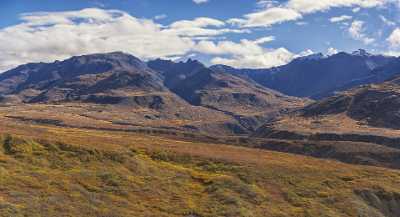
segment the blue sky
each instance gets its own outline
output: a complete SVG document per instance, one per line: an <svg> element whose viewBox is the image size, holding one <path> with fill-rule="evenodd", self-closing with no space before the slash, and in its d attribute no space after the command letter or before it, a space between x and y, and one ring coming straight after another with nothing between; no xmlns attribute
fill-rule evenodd
<svg viewBox="0 0 400 217"><path fill-rule="evenodd" d="M287 63L294 58L319 52L330 54L340 51L350 52L362 48L374 53L381 53L395 55L400 54L400 30L398 21L400 17L399 0L231 0L70 0L66 1L42 0L1 0L0 5L0 71L5 70L27 62L48 62L76 55L120 50L137 56L145 60L161 57L176 60L191 58L199 59L207 64L226 64L238 67L266 68Z"/></svg>

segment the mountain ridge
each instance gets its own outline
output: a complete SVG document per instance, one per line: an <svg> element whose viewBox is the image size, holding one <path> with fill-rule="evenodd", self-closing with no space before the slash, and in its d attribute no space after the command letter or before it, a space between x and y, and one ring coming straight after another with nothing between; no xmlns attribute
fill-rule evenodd
<svg viewBox="0 0 400 217"><path fill-rule="evenodd" d="M194 60L178 63L170 61L158 60L146 63L131 55L120 52L114 52L103 54L95 54L72 57L63 61L57 61L50 63L27 64L8 71L0 76L0 100L4 103L50 104L55 104L87 107L82 110L89 109L91 105L103 107L111 113L118 110L133 109L136 113L131 115L144 125L171 127L169 123L178 123L184 129L188 128L197 130L207 128L207 132L221 130L225 133L231 131L242 134L254 130L266 120L273 116L289 109L303 106L307 100L286 96L275 91L263 87L249 80L236 76L211 70L199 62ZM200 121L206 117L214 117L208 121ZM133 118L129 124L135 125Z"/></svg>
<svg viewBox="0 0 400 217"><path fill-rule="evenodd" d="M210 66L210 68L232 74L245 76L257 82L265 87L270 88L291 96L302 97L309 97L315 99L320 99L324 97L332 95L337 91L342 91L362 84L374 82L368 79L372 76L374 71L392 62L399 61L395 57L380 55L375 55L371 54L361 49L351 53L341 52L328 56L324 56L320 54L315 57L315 54L310 56L312 58L303 57L297 58L285 65L266 69L237 69L229 66L219 65ZM360 82L355 82L357 80Z"/></svg>

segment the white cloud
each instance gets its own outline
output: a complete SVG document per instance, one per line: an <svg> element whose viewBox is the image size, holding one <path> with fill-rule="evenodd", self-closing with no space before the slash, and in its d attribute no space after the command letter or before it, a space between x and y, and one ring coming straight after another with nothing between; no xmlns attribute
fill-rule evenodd
<svg viewBox="0 0 400 217"><path fill-rule="evenodd" d="M355 7L357 8L353 8L352 11L353 13L357 13L362 9L359 7Z"/></svg>
<svg viewBox="0 0 400 217"><path fill-rule="evenodd" d="M400 52L398 51L389 51L382 53L386 56L391 56L400 57Z"/></svg>
<svg viewBox="0 0 400 217"><path fill-rule="evenodd" d="M207 41L200 41L197 45L195 49L197 51L202 53L218 55L222 55L226 54L233 55L242 55L240 56L259 54L264 52L264 49L256 41L251 41L246 39L242 39L239 44L231 41L221 41L217 42Z"/></svg>
<svg viewBox="0 0 400 217"><path fill-rule="evenodd" d="M47 62L66 58L71 56L92 53L118 51L124 51L145 59L149 58L173 56L185 54L196 44L189 38L180 37L165 30L158 24L153 22L152 20L138 19L122 11L95 9L85 9L80 11L59 12L45 13L47 12L24 14L21 17L24 22L20 24L8 27L0 30L0 71L23 63L45 61Z"/></svg>
<svg viewBox="0 0 400 217"><path fill-rule="evenodd" d="M370 44L374 42L375 40L375 39L368 37L365 33L364 22L362 21L357 20L353 21L349 29L348 30L349 34L353 39L361 41L365 44Z"/></svg>
<svg viewBox="0 0 400 217"><path fill-rule="evenodd" d="M253 55L245 55L247 56L236 55L230 58L217 57L212 59L211 62L214 64L222 64L229 65L234 67L243 68L268 68L272 67L286 64L292 60L295 56L291 52L284 48L277 48L279 49L274 49L266 51L265 52Z"/></svg>
<svg viewBox="0 0 400 217"><path fill-rule="evenodd" d="M301 26L309 25L307 24L309 23L302 21L298 21L300 22L296 22L296 25Z"/></svg>
<svg viewBox="0 0 400 217"><path fill-rule="evenodd" d="M330 22L334 23L341 22L352 19L352 16L344 15L336 17L334 17L330 18Z"/></svg>
<svg viewBox="0 0 400 217"><path fill-rule="evenodd" d="M273 36L269 36L253 40L242 40L238 43L230 41L221 41L216 43L211 41L202 41L198 43L195 50L202 53L216 55L221 55L212 59L210 63L217 64L223 64L241 68L267 68L286 64L295 58L301 56L312 54L313 52L309 50L298 55L292 53L285 48L269 49L265 48L259 45L275 40Z"/></svg>
<svg viewBox="0 0 400 217"><path fill-rule="evenodd" d="M396 24L396 23L386 18L385 16L381 15L379 17L384 24L388 26L395 26ZM399 2L400 4L400 1Z"/></svg>
<svg viewBox="0 0 400 217"><path fill-rule="evenodd" d="M193 20L183 20L175 22L170 25L171 28L182 28L201 27L213 26L220 27L225 25L225 23L223 21L206 17L200 17Z"/></svg>
<svg viewBox="0 0 400 217"><path fill-rule="evenodd" d="M389 42L392 47L399 47L400 45L400 28L396 28L390 35L386 40Z"/></svg>
<svg viewBox="0 0 400 217"><path fill-rule="evenodd" d="M165 32L166 32L180 36L185 37L185 36L190 37L193 39L206 37L209 36L215 36L224 34L229 33L249 33L252 31L244 29L243 30L237 29L230 29L226 28L222 29L211 29L194 27L192 28L182 28L172 29L174 28L166 29Z"/></svg>
<svg viewBox="0 0 400 217"><path fill-rule="evenodd" d="M214 56L214 62L218 60L217 55L221 55L225 58L235 59L245 57L242 65L260 67L267 67L285 63L292 54L284 48L276 49L266 49L260 46L276 39L272 36L263 37L253 41L245 39L237 43L224 39L223 34L232 32L243 33L250 32L246 29L233 29L225 28L225 22L209 18L199 18L192 20L181 20L166 26L161 25L152 20L136 18L122 11L116 10L106 10L94 8L89 8L78 11L30 13L21 15L22 23L0 29L0 72L18 65L30 62L50 62L67 58L77 55L118 51L127 52L145 60L159 57L173 59L196 53L204 53ZM248 60L252 58L260 60Z"/></svg>
<svg viewBox="0 0 400 217"><path fill-rule="evenodd" d="M332 56L330 55L334 55L338 53L338 50L332 47L330 47L329 49L328 47L327 54L327 55Z"/></svg>
<svg viewBox="0 0 400 217"><path fill-rule="evenodd" d="M295 10L304 14L309 13L314 13L320 11L325 11L335 7L355 7L370 8L384 5L389 1L387 0L320 0L316 1L304 0L290 0L287 5L287 7Z"/></svg>
<svg viewBox="0 0 400 217"><path fill-rule="evenodd" d="M210 0L193 0L194 3L199 4L206 3Z"/></svg>
<svg viewBox="0 0 400 217"><path fill-rule="evenodd" d="M270 42L275 40L275 37L273 36L269 36L261 38L260 38L254 41L254 43L258 44L262 44Z"/></svg>
<svg viewBox="0 0 400 217"><path fill-rule="evenodd" d="M183 20L172 23L169 27L165 29L165 32L181 36L197 37L208 36L215 36L224 34L229 33L250 33L250 30L241 29L237 29L221 28L221 27L225 26L225 22L215 19L204 17L200 17L193 20Z"/></svg>
<svg viewBox="0 0 400 217"><path fill-rule="evenodd" d="M274 7L278 5L280 3L276 0L257 0L257 6L260 8L264 8L262 9Z"/></svg>
<svg viewBox="0 0 400 217"><path fill-rule="evenodd" d="M168 17L166 14L161 14L157 15L153 18L156 20L160 20L164 19Z"/></svg>
<svg viewBox="0 0 400 217"><path fill-rule="evenodd" d="M399 0L314 0L289 0L287 3L277 4L277 1L263 0L259 0L258 3L266 7L262 10L247 14L241 18L232 18L227 22L243 27L269 27L275 24L302 19L304 15L318 12L322 11L326 11L332 8L343 7L371 8L375 7L379 7ZM353 10L358 11L358 8Z"/></svg>
<svg viewBox="0 0 400 217"><path fill-rule="evenodd" d="M244 19L240 19L236 18L228 20L229 23L238 25L242 27L268 27L274 24L282 23L283 22L297 20L303 17L302 16L302 15L296 11L291 9L278 7L274 7L272 8L268 8L268 9L253 13L245 15Z"/></svg>

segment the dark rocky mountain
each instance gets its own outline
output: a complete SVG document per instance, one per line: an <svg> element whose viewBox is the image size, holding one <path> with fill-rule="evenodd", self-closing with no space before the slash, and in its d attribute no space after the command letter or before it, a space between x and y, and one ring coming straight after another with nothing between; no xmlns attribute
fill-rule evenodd
<svg viewBox="0 0 400 217"><path fill-rule="evenodd" d="M365 84L366 83L380 83L385 81L394 79L400 75L400 58L395 58L390 61L390 62L371 71L370 76L371 77L366 78Z"/></svg>
<svg viewBox="0 0 400 217"><path fill-rule="evenodd" d="M53 63L45 64L44 63L23 65L0 75L0 92L4 98L9 97L25 102L55 102L72 101L74 100L104 102L113 104L129 98L130 93L141 91L148 92L162 92L166 90L159 75L147 67L145 63L134 57L120 52L114 52L116 53L88 55L70 58L64 61L57 61Z"/></svg>
<svg viewBox="0 0 400 217"><path fill-rule="evenodd" d="M155 60L148 63L149 67L160 72L164 79L164 83L169 89L192 105L197 106L201 106L226 113L235 117L244 124L250 126L257 125L283 111L300 107L309 101L307 100L301 100L298 98L290 97L273 90L264 87L249 79L228 73L212 70L206 67L197 61L189 60L186 62L175 63L170 61L160 60Z"/></svg>
<svg viewBox="0 0 400 217"><path fill-rule="evenodd" d="M298 58L286 65L269 69L237 69L230 67L221 65L211 66L212 69L229 73L248 77L264 86L278 91L291 96L304 97L319 99L333 94L337 91L341 91L358 85L365 84L380 80L388 75L382 75L378 69L386 66L387 64L396 65L396 58L380 55L372 55L363 50L359 50L350 54L343 52L331 56L315 55ZM380 70L386 73L388 70Z"/></svg>
<svg viewBox="0 0 400 217"><path fill-rule="evenodd" d="M201 63L199 61L190 59L185 62L180 62L176 63L170 60L156 59L147 63L149 67L158 72L164 77L164 85L171 89L175 89L182 81L188 77L198 73L199 71L204 70L205 66Z"/></svg>
<svg viewBox="0 0 400 217"><path fill-rule="evenodd" d="M295 101L299 99L286 96L276 91L266 88L247 78L209 69L199 62L195 60L190 59L186 62L175 63L171 61L159 59L148 63L149 67L161 73L164 78L164 82L165 86L192 104L197 106L206 104L213 99L205 97L213 92L218 96L218 92L224 91L231 94L233 96L221 96L215 97L216 103L231 103L232 105L236 103L243 105L249 104L251 106L257 106L253 103L261 103L264 108L269 104L274 104L272 97L281 100ZM268 104L265 100L269 100Z"/></svg>

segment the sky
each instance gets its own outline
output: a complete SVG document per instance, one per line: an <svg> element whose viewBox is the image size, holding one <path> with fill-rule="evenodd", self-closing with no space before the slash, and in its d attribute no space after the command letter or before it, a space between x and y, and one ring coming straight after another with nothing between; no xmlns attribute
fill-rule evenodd
<svg viewBox="0 0 400 217"><path fill-rule="evenodd" d="M183 61L189 58L200 60L207 65L224 64L241 68L267 68L285 64L298 57L319 53L332 55L340 51L351 52L358 49L364 49L370 52L396 56L400 55L400 0L182 0L0 0L0 73L22 64L33 62L51 62L57 60L62 60L75 55L121 51L134 55L145 61L157 58L170 59L176 61Z"/></svg>

